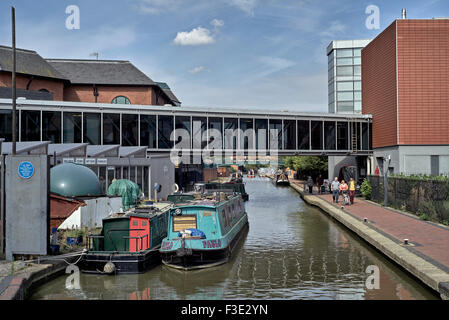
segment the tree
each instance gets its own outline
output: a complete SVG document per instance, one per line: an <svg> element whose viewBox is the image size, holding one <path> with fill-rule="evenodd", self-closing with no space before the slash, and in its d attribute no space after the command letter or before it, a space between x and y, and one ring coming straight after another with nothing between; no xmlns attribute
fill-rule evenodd
<svg viewBox="0 0 449 320"><path fill-rule="evenodd" d="M321 156L296 156L292 157L285 157L285 166L290 168L296 171L302 175L312 175L314 176L319 174L323 174L328 171L328 158Z"/></svg>

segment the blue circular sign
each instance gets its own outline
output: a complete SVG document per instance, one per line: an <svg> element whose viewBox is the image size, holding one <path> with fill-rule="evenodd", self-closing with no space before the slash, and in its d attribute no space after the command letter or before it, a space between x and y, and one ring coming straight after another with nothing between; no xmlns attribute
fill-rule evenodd
<svg viewBox="0 0 449 320"><path fill-rule="evenodd" d="M28 161L25 161L21 162L18 168L18 174L21 178L26 179L28 179L32 177L34 173L34 167L32 163Z"/></svg>

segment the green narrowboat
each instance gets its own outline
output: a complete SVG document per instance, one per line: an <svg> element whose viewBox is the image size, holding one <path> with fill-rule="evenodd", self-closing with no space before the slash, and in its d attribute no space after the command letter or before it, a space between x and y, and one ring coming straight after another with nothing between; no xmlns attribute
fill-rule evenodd
<svg viewBox="0 0 449 320"><path fill-rule="evenodd" d="M239 242L244 238L249 228L248 219L243 200L240 194L217 192L214 196L210 197L205 196L201 199L179 204L170 209L167 236L163 241L160 250L163 264L177 269L189 270L214 266L225 263L231 258Z"/></svg>
<svg viewBox="0 0 449 320"><path fill-rule="evenodd" d="M151 205L138 207L125 213L116 213L104 219L101 233L97 235L87 235L87 251L83 256L80 262L80 268L82 272L89 273L123 274L124 273L143 273L153 266L160 263L160 255L159 251L162 240L167 236L168 217L173 204L168 202L159 202Z"/></svg>

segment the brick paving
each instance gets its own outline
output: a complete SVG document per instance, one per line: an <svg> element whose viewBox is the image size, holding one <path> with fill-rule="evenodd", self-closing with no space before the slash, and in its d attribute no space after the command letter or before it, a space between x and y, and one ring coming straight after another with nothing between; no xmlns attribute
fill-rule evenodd
<svg viewBox="0 0 449 320"><path fill-rule="evenodd" d="M367 217L368 225L395 240L402 243L404 239L409 239L411 245L406 247L410 250L416 253L426 260L449 272L449 228L430 222L421 220L417 217L395 211L356 197L353 205L345 206L344 210L353 216L361 220ZM332 195L328 193L320 195L316 192L316 187L314 187L314 195L318 196L330 203L337 206L332 200ZM291 181L295 182L302 187L304 182L298 181ZM342 198L340 195L338 207L341 207L341 202ZM306 191L305 195L309 194Z"/></svg>

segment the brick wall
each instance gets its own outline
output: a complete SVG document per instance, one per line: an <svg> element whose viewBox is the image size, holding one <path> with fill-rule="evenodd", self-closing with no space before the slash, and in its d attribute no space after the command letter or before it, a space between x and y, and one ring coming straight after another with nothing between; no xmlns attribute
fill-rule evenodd
<svg viewBox="0 0 449 320"><path fill-rule="evenodd" d="M394 22L377 37L370 42L362 51L362 114L373 114L373 148L395 145L397 144L397 129L396 125L397 121L396 76L396 23Z"/></svg>
<svg viewBox="0 0 449 320"><path fill-rule="evenodd" d="M399 129L398 144L449 144L449 20L407 20L397 20L398 80L398 97Z"/></svg>
<svg viewBox="0 0 449 320"><path fill-rule="evenodd" d="M28 90L34 91L38 91L42 89L45 89L52 93L55 101L63 101L64 83L62 80L54 80L35 77L31 82ZM7 87L11 87L12 85L11 72L0 72L0 86ZM29 81L31 76L27 76L18 74L16 76L16 85L17 89L25 89Z"/></svg>
<svg viewBox="0 0 449 320"><path fill-rule="evenodd" d="M369 113L373 114L373 148L396 145L449 145L449 20L428 19L424 20L401 19L394 22L365 47L362 51L362 110L364 114Z"/></svg>
<svg viewBox="0 0 449 320"><path fill-rule="evenodd" d="M102 103L111 103L114 98L118 96L124 96L128 98L131 104L140 104L145 105L152 104L152 93L153 89L149 87L115 86L97 86L98 93L97 102ZM71 85L64 90L64 101L89 102L95 102L95 98L93 94L93 85Z"/></svg>

